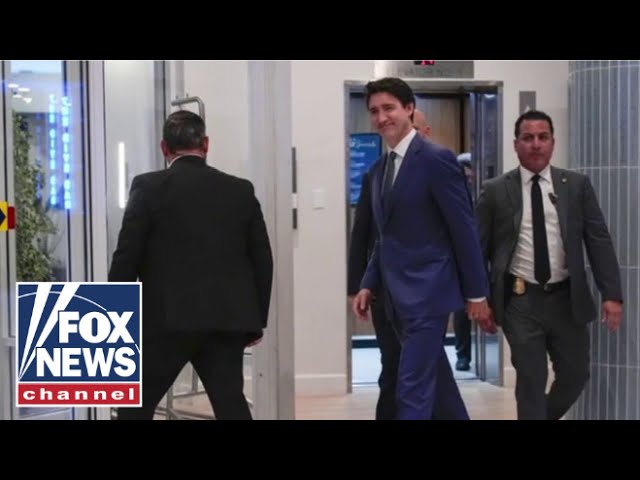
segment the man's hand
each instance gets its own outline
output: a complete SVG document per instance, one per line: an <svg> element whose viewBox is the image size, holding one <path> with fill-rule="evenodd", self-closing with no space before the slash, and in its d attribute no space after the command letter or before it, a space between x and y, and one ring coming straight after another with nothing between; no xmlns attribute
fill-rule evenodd
<svg viewBox="0 0 640 480"><path fill-rule="evenodd" d="M493 313L490 308L486 299L481 302L474 302L468 301L466 304L466 312L470 320L477 322L482 331L487 333L494 334L498 331L493 317Z"/></svg>
<svg viewBox="0 0 640 480"><path fill-rule="evenodd" d="M368 321L368 315L367 315L371 301L372 295L370 289L361 289L355 297L353 297L352 305L352 309L357 318L363 321Z"/></svg>
<svg viewBox="0 0 640 480"><path fill-rule="evenodd" d="M602 322L606 324L610 332L616 331L619 327L621 323L622 319L622 303L617 301L609 300L603 302L602 307Z"/></svg>

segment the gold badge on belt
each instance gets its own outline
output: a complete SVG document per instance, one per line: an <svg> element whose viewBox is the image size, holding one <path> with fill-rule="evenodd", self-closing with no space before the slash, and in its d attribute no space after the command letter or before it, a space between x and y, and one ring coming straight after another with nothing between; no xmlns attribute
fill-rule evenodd
<svg viewBox="0 0 640 480"><path fill-rule="evenodd" d="M525 282L521 277L514 277L513 292L517 294L517 295L521 295L525 293L526 289Z"/></svg>

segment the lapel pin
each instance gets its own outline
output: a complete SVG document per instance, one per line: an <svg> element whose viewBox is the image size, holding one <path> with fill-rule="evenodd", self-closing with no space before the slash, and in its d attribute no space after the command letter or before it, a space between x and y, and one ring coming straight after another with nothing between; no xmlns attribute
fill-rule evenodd
<svg viewBox="0 0 640 480"><path fill-rule="evenodd" d="M563 177L562 179L562 183L566 183L567 180L566 177Z"/></svg>

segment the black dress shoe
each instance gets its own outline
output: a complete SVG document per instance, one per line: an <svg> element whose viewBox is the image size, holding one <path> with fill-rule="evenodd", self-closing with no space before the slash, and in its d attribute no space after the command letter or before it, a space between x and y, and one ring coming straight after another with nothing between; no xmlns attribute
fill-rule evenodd
<svg viewBox="0 0 640 480"><path fill-rule="evenodd" d="M458 359L455 366L455 369L459 371L469 371L470 369L470 363L468 360L464 359Z"/></svg>

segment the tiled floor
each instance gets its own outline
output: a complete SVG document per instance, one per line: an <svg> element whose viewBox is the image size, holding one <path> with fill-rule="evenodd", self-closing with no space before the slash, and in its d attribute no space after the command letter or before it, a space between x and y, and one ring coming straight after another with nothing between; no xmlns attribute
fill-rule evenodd
<svg viewBox="0 0 640 480"><path fill-rule="evenodd" d="M354 385L376 385L380 370L380 352L378 348L354 348L352 351L352 379ZM456 371L454 368L456 360L455 348L452 346L445 347L456 380L467 380L476 379L475 366L472 362L470 371Z"/></svg>
<svg viewBox="0 0 640 480"><path fill-rule="evenodd" d="M377 386L354 387L352 394L319 396L296 396L296 409L295 418L299 420L372 420L375 416L375 406L378 394ZM516 409L513 389L494 386L490 384L476 380L463 380L458 382L461 393L470 416L472 420L511 420L516 419ZM186 410L212 416L211 407L205 394L176 400L176 405ZM165 419L159 414L156 419Z"/></svg>
<svg viewBox="0 0 640 480"><path fill-rule="evenodd" d="M354 386L352 394L315 396L296 396L295 418L301 420L372 420L375 416L375 406L378 396L377 377L379 373L379 351L376 347L370 349L353 349L353 374ZM504 420L516 418L516 408L513 389L499 387L477 380L472 368L471 372L454 372L463 398L472 420ZM175 406L185 411L194 412L200 418L212 417L212 411L207 396L203 393L198 395L175 399ZM176 383L175 394L189 390L192 382L192 371L187 367ZM446 347L451 363L455 365L455 352L453 347ZM246 393L250 398L250 381ZM163 415L156 415L156 419L165 419ZM247 363L247 373L251 372Z"/></svg>
<svg viewBox="0 0 640 480"><path fill-rule="evenodd" d="M323 419L346 420L370 420L374 418L378 390L377 387L354 387L353 393L348 395L330 396L296 397L296 419L303 420L319 420ZM473 381L459 381L459 387L470 416L471 420L516 420L516 410L513 390L495 386L475 380Z"/></svg>
<svg viewBox="0 0 640 480"><path fill-rule="evenodd" d="M296 420L372 420L375 416L375 405L378 393L378 388L373 386L354 387L353 393L342 395L318 396L300 396L296 398ZM513 389L498 387L476 380L459 382L459 387L470 416L471 420L516 420L516 410ZM187 410L211 415L211 408L205 394L180 400L176 402ZM165 419L159 414L156 419Z"/></svg>

